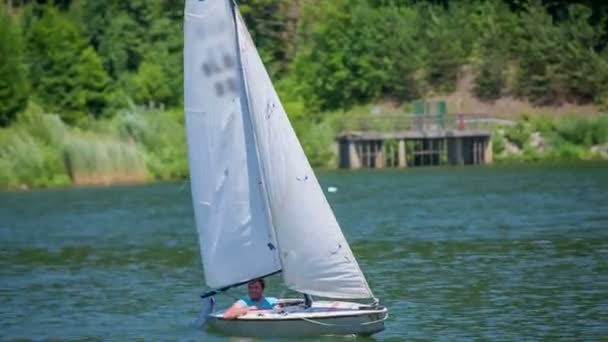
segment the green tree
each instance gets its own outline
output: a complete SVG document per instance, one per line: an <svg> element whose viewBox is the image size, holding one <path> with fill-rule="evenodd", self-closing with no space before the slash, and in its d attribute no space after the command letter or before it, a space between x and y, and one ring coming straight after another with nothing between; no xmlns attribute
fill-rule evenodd
<svg viewBox="0 0 608 342"><path fill-rule="evenodd" d="M350 72L349 96L351 103L360 102L364 103L379 98L382 94L383 85L390 77L389 72L391 55L387 53L390 48L384 42L385 38L390 32L384 24L386 19L382 11L372 9L367 2L361 2L353 7L348 25L347 36L349 44L344 47L345 53L345 65Z"/></svg>
<svg viewBox="0 0 608 342"><path fill-rule="evenodd" d="M117 12L115 0L102 1L92 0L80 0L79 2L81 11L80 14L80 20L85 33L89 42L97 49L105 39L106 31L110 28L112 20L116 19Z"/></svg>
<svg viewBox="0 0 608 342"><path fill-rule="evenodd" d="M560 24L562 52L559 56L558 68L561 72L562 83L567 87L567 99L574 102L588 103L597 100L597 96L605 92L608 81L608 60L603 58L600 46L604 44L602 38L606 32L601 25L591 25L592 12L590 8L580 5L571 5L568 9L568 19Z"/></svg>
<svg viewBox="0 0 608 342"><path fill-rule="evenodd" d="M129 62L128 66L130 71L135 71L144 60L152 42L150 34L150 29L156 20L160 20L163 16L161 10L160 2L156 1L142 0L131 0L129 1L118 1L118 7L120 12L126 14L134 23L134 25L128 22L124 23L122 29L127 29L131 31L127 37L129 38L127 47L129 51Z"/></svg>
<svg viewBox="0 0 608 342"><path fill-rule="evenodd" d="M460 66L466 62L466 58L470 52L464 45L472 43L465 39L470 36L467 30L468 26L458 21L462 12L454 11L454 13L437 6L426 6L421 8L419 12L421 16L421 35L428 50L426 57L426 70L427 80L434 89L440 92L449 92L454 90L457 82Z"/></svg>
<svg viewBox="0 0 608 342"><path fill-rule="evenodd" d="M72 78L76 86L71 94L74 98L74 107L77 109L84 109L86 112L98 117L102 114L109 101L108 96L108 88L110 84L110 78L103 68L102 63L100 58L92 47L88 47L82 53L79 58L78 63L74 66Z"/></svg>
<svg viewBox="0 0 608 342"><path fill-rule="evenodd" d="M79 84L71 77L76 73L74 68L78 65L81 51L86 47L86 43L76 25L51 6L45 6L40 19L34 21L28 33L27 52L30 69L30 77L37 97L45 107L60 114L63 120L67 122L73 122L85 114L77 112L83 108L74 93Z"/></svg>
<svg viewBox="0 0 608 342"><path fill-rule="evenodd" d="M383 93L395 99L408 101L420 97L424 91L416 72L424 66L423 62L427 53L425 45L420 42L418 36L418 31L419 25L417 11L411 7L385 7L382 11L380 24L382 24L381 33L384 38L380 42L386 45L379 48L384 50L388 77L383 86Z"/></svg>
<svg viewBox="0 0 608 342"><path fill-rule="evenodd" d="M43 11L41 18L33 23L28 38L28 55L31 67L32 80L37 96L45 107L58 113L65 122L74 123L90 114L96 117L100 116L108 102L107 95L110 79L103 67L101 60L92 47L88 46L78 26L55 9L47 6Z"/></svg>
<svg viewBox="0 0 608 342"><path fill-rule="evenodd" d="M0 9L0 126L5 126L11 123L15 118L17 113L25 108L28 97L28 86L26 74L26 68L23 59L23 45L21 37L21 33L17 25L7 13Z"/></svg>
<svg viewBox="0 0 608 342"><path fill-rule="evenodd" d="M166 104L169 100L171 96L171 91L168 85L167 78L161 66L154 63L145 61L140 66L137 73L133 79L133 94L136 102L142 104Z"/></svg>
<svg viewBox="0 0 608 342"><path fill-rule="evenodd" d="M106 69L116 80L122 74L128 71L136 71L143 53L140 50L140 43L137 36L137 23L130 17L127 14L121 13L112 18L109 23L109 27L105 30L103 35L99 44L99 53Z"/></svg>
<svg viewBox="0 0 608 342"><path fill-rule="evenodd" d="M154 21L149 33L151 42L146 53L146 60L153 61L157 64L160 65L165 76L165 80L170 91L170 95L164 103L169 106L174 106L181 103L183 96L183 34L182 27L173 22L167 18L161 18Z"/></svg>
<svg viewBox="0 0 608 342"><path fill-rule="evenodd" d="M301 5L299 0L243 0L238 2L240 11L246 23L259 52L271 75L276 76L284 74L288 70L288 66L294 57L297 34L298 15Z"/></svg>
<svg viewBox="0 0 608 342"><path fill-rule="evenodd" d="M352 100L350 96L350 85L353 77L347 66L347 56L344 47L350 44L349 37L343 33L349 29L351 5L343 1L333 1L309 5L304 8L302 21L303 39L302 44L298 49L292 68L301 95L308 107L314 110L318 108L323 109L342 107L348 105Z"/></svg>
<svg viewBox="0 0 608 342"><path fill-rule="evenodd" d="M562 52L560 44L562 37L559 30L553 23L552 19L543 7L536 5L530 5L526 12L522 14L517 28L515 46L518 65L516 85L518 95L526 97L539 104L548 104L558 102L562 94L563 84L560 80L560 71L558 67L559 57Z"/></svg>
<svg viewBox="0 0 608 342"><path fill-rule="evenodd" d="M479 99L492 101L500 98L504 87L505 87L506 81L504 71L506 64L503 59L503 56L498 54L487 54L481 64L477 68L477 73L475 78L474 93Z"/></svg>
<svg viewBox="0 0 608 342"><path fill-rule="evenodd" d="M497 99L507 92L507 78L506 71L509 65L509 60L513 54L511 50L514 37L513 33L517 27L518 17L502 2L493 1L481 4L470 18L475 32L478 32L478 37L475 42L471 53L476 72L474 90L475 95L481 99L491 101Z"/></svg>

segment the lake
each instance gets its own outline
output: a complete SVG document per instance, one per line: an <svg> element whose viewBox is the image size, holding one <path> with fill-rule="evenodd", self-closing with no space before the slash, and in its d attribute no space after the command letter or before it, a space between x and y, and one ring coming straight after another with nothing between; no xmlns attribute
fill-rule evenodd
<svg viewBox="0 0 608 342"><path fill-rule="evenodd" d="M416 339L451 340L485 339L490 340L546 339L551 340L599 340L608 337L608 164L580 163L569 165L518 165L489 167L423 168L403 170L323 171L317 173L324 189L335 185L337 193L325 193L376 296L390 309L385 332L356 341L396 341ZM240 341L248 339L229 338L196 329L193 325L200 310L199 295L205 290L188 182L127 186L0 192L0 340L33 339ZM285 292L279 277L270 280L266 293L274 296ZM233 300L221 295L219 303L227 305ZM336 337L312 339L308 341L334 341ZM245 288L231 291L236 295L244 294Z"/></svg>

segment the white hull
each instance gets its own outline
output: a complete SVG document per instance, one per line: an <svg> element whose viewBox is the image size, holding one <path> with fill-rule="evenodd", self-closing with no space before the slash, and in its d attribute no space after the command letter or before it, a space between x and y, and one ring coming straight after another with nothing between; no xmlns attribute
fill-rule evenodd
<svg viewBox="0 0 608 342"><path fill-rule="evenodd" d="M233 320L221 318L225 310L216 311L209 316L208 326L212 329L227 335L243 337L298 337L328 335L370 335L384 330L384 322L388 316L387 309L383 307L367 307L358 303L321 301L314 302L312 308L305 308L301 306L287 307L280 310L261 310L252 312Z"/></svg>

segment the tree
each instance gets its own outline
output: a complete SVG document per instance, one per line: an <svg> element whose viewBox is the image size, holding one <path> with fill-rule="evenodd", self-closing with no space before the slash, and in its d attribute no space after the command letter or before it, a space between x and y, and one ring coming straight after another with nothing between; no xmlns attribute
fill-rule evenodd
<svg viewBox="0 0 608 342"><path fill-rule="evenodd" d="M73 70L72 78L76 86L71 94L74 98L74 105L75 109L84 110L96 117L100 117L108 103L108 89L110 82L110 78L103 68L102 63L100 58L92 47L88 47L81 54L78 61Z"/></svg>
<svg viewBox="0 0 608 342"><path fill-rule="evenodd" d="M561 71L558 67L559 59L562 52L560 41L562 37L559 29L543 7L535 5L530 5L525 13L522 13L516 33L515 47L518 65L516 85L518 95L528 98L538 104L549 104L559 102L562 98L564 86L561 80Z"/></svg>
<svg viewBox="0 0 608 342"><path fill-rule="evenodd" d="M167 78L160 65L150 62L145 61L140 66L137 73L134 77L133 82L133 94L136 102L142 104L150 104L159 103L166 104L170 98L171 92L167 82Z"/></svg>
<svg viewBox="0 0 608 342"><path fill-rule="evenodd" d="M387 7L382 9L382 36L384 37L381 41L385 46L380 48L385 52L386 66L388 73L388 78L383 85L383 93L397 100L404 100L408 101L420 97L424 91L416 75L416 71L423 67L427 51L424 44L420 42L418 28L420 24L417 22L418 18L416 10L410 7Z"/></svg>
<svg viewBox="0 0 608 342"><path fill-rule="evenodd" d="M21 33L16 24L4 10L0 9L0 126L5 126L11 123L15 118L17 113L25 108L28 98L28 84L26 74L26 68L23 59L23 45L21 37Z"/></svg>
<svg viewBox="0 0 608 342"><path fill-rule="evenodd" d="M454 90L458 79L459 67L466 62L466 58L471 52L464 46L471 41L466 24L457 21L466 18L462 13L449 11L438 7L423 7L418 11L422 15L421 26L421 36L424 37L424 44L428 51L426 56L425 67L428 82L434 89L440 92L450 92Z"/></svg>
<svg viewBox="0 0 608 342"><path fill-rule="evenodd" d="M276 76L284 74L288 69L288 65L292 61L295 51L298 18L301 0L248 0L246 1L238 1L239 5L239 9L244 19L261 56L271 75Z"/></svg>
<svg viewBox="0 0 608 342"><path fill-rule="evenodd" d="M105 33L110 27L110 23L115 17L113 1L83 0L80 3L82 8L80 19L85 32L90 43L97 49L104 40Z"/></svg>
<svg viewBox="0 0 608 342"><path fill-rule="evenodd" d="M477 62L474 64L476 73L474 91L475 95L482 100L492 101L500 98L507 87L507 71L509 60L513 55L511 50L518 19L516 15L503 2L488 2L480 5L478 11L471 11L476 14L471 15L471 21L478 35L472 51L472 59Z"/></svg>
<svg viewBox="0 0 608 342"><path fill-rule="evenodd" d="M118 1L120 11L128 16L134 24L129 23L129 26L122 28L130 30L128 43L129 57L129 71L135 71L146 57L146 53L151 41L150 29L153 25L155 21L162 18L160 2L145 0L132 0L128 1Z"/></svg>
<svg viewBox="0 0 608 342"><path fill-rule="evenodd" d="M564 37L560 42L563 46L558 62L559 68L562 72L563 82L567 87L568 100L585 103L593 102L605 89L608 79L608 61L601 54L602 37L605 33L600 25L591 25L592 12L590 8L580 5L571 5L568 9L568 19L560 23L560 32ZM608 49L603 47L604 51Z"/></svg>
<svg viewBox="0 0 608 342"><path fill-rule="evenodd" d="M43 10L41 18L33 23L28 39L28 55L32 72L32 79L37 96L45 107L58 113L65 122L74 123L89 114L97 117L101 115L108 102L107 95L110 79L103 67L101 60L92 47L88 46L78 26L55 9L47 6Z"/></svg>
<svg viewBox="0 0 608 342"><path fill-rule="evenodd" d="M153 61L161 67L171 94L166 100L165 104L171 106L177 105L182 101L183 95L183 32L181 27L167 18L160 18L154 22L149 31L150 43L146 49L145 55L147 61Z"/></svg>
<svg viewBox="0 0 608 342"><path fill-rule="evenodd" d="M76 113L81 107L73 93L78 85L72 77L75 72L74 68L78 64L80 52L86 45L81 33L74 23L70 21L57 10L49 6L45 6L41 18L33 22L28 34L27 53L31 72L30 75L36 96L42 103L44 107L56 112L67 122L73 122L85 113Z"/></svg>
<svg viewBox="0 0 608 342"><path fill-rule="evenodd" d="M136 70L140 62L143 53L140 48L141 43L138 39L136 30L137 24L132 18L125 14L121 13L112 18L109 23L109 27L105 30L103 35L99 44L99 52L106 70L117 80L122 73Z"/></svg>

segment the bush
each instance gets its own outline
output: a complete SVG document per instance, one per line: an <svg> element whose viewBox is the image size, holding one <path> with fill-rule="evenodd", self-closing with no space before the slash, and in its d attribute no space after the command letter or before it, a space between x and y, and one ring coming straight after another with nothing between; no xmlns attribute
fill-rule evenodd
<svg viewBox="0 0 608 342"><path fill-rule="evenodd" d="M481 99L491 101L495 100L501 97L503 88L505 87L506 82L504 72L504 64L498 61L499 60L488 59L481 64L478 69L478 73L475 79L474 94Z"/></svg>
<svg viewBox="0 0 608 342"><path fill-rule="evenodd" d="M57 144L60 139L64 127L61 122L56 120L57 116L45 116L31 109L18 118L17 122L9 129L0 130L0 164L3 168L0 172L0 186L9 187L16 187L24 184L39 187L65 185L71 183L61 156L61 145Z"/></svg>
<svg viewBox="0 0 608 342"><path fill-rule="evenodd" d="M188 165L186 140L183 114L182 110L162 111L135 109L134 110L121 112L111 123L111 130L125 140L132 141L144 147L146 164L152 178L166 180L184 178L188 177Z"/></svg>
<svg viewBox="0 0 608 342"><path fill-rule="evenodd" d="M531 126L528 122L519 120L514 126L508 127L505 132L505 137L510 141L516 145L521 149L527 144L533 131Z"/></svg>
<svg viewBox="0 0 608 342"><path fill-rule="evenodd" d="M492 135L492 146L493 154L497 156L501 154L505 149L506 142L504 136L496 130L495 130Z"/></svg>
<svg viewBox="0 0 608 342"><path fill-rule="evenodd" d="M70 176L75 184L105 184L139 182L146 180L146 170L143 151L134 143L89 133L81 133L79 134L72 134L66 138L62 152Z"/></svg>
<svg viewBox="0 0 608 342"><path fill-rule="evenodd" d="M555 129L557 133L566 141L573 144L586 146L588 147L596 144L600 144L608 142L608 116L600 116L592 118L584 118L570 117L557 121Z"/></svg>
<svg viewBox="0 0 608 342"><path fill-rule="evenodd" d="M164 177L176 178L184 175L187 163L184 154L173 141L164 141L154 142L161 146L165 144L178 151L169 150L170 157L165 156L158 161L154 160L155 153L147 153L143 144L133 139L121 136L112 121L85 121L86 132L66 126L57 115L45 114L35 104L31 104L28 108L9 129L0 129L0 187L17 187L23 184L38 187L42 187L71 184L102 184L132 182L140 182L150 178L146 166L148 159L150 165L161 164L164 169L176 168L181 171L171 173ZM173 117L164 122L149 126L152 131L163 133L184 131L177 118ZM158 148L157 153L166 153L166 149ZM181 149L186 150L182 143ZM168 160L175 161L172 165Z"/></svg>
<svg viewBox="0 0 608 342"><path fill-rule="evenodd" d="M311 124L304 134L300 135L300 140L306 155L310 163L314 167L327 167L335 165L334 157L335 155L333 149L334 144L335 132L332 128L329 119L322 122L317 124Z"/></svg>
<svg viewBox="0 0 608 342"><path fill-rule="evenodd" d="M563 161L588 159L592 156L588 149L581 146L575 145L571 143L566 142L556 147L552 152L548 154L547 159L558 160Z"/></svg>

